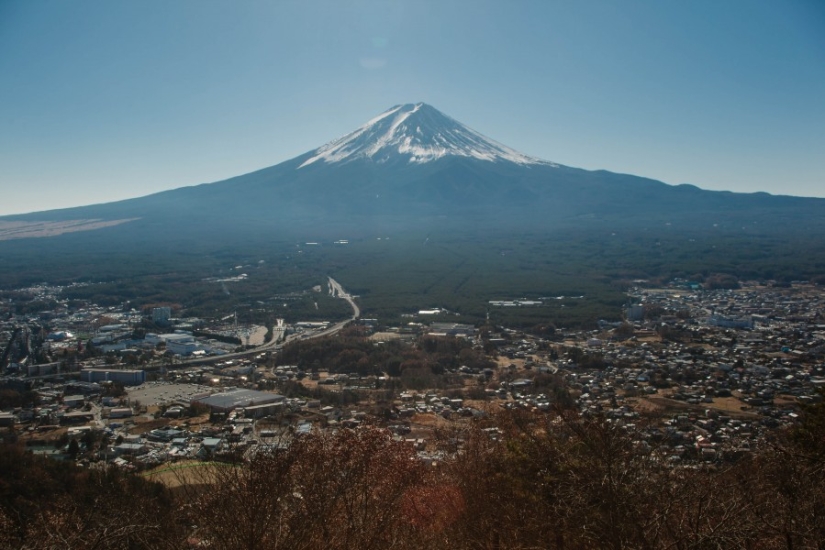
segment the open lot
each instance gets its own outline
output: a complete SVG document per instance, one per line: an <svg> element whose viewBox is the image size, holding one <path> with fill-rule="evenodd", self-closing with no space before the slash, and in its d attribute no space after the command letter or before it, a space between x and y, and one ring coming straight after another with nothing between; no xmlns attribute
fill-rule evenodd
<svg viewBox="0 0 825 550"><path fill-rule="evenodd" d="M160 382L148 382L143 385L128 389L127 393L129 398L133 402L136 400L145 406L161 405L177 401L187 401L191 400L193 396L213 391L213 388L196 384L176 384Z"/></svg>
<svg viewBox="0 0 825 550"><path fill-rule="evenodd" d="M233 468L234 466L221 463L193 461L186 461L177 463L162 465L154 469L143 473L142 476L149 480L159 482L170 488L175 488L184 485L202 485L214 483L218 480L218 473L221 468Z"/></svg>
<svg viewBox="0 0 825 550"><path fill-rule="evenodd" d="M695 405L661 396L655 395L628 399L628 404L640 411L659 414L670 412L691 412L703 414L708 410L715 410L719 413L742 419L754 419L759 418L759 414L751 410L743 409L743 402L734 397L722 398L714 398L713 402Z"/></svg>

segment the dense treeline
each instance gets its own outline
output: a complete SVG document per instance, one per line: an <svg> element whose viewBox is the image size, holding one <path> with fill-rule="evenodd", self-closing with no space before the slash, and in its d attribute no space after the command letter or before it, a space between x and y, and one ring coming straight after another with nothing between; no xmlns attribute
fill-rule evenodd
<svg viewBox="0 0 825 550"><path fill-rule="evenodd" d="M345 302L306 292L315 285L326 286L326 277L331 274L359 299L364 317L377 317L384 323L402 323L402 313L414 313L423 308L444 307L451 313L442 320L479 323L488 316L494 324L525 327L548 322L571 328L594 326L599 318L618 319L627 287L635 278L663 282L676 277L723 286L735 285L735 279L802 280L822 281L825 271L824 237L800 229L796 234L773 234L755 223L747 227L688 230L665 226L647 229L582 227L549 233L497 232L492 228L479 228L476 232L412 230L379 240L372 238L353 239L347 246L302 246L293 242L248 242L231 246L201 241L187 244L187 248L107 250L84 246L81 237L68 235L51 240L0 242L0 289L47 281L58 283L77 281L95 284L67 289L65 296L111 306L130 300L130 306L139 308L154 303L179 303L180 314L207 317L237 311L242 321L265 323L278 316L293 320L345 318L350 312ZM541 308L489 308L488 300L549 298ZM244 273L249 277L235 282L216 282ZM292 293L308 293L299 298L288 297Z"/></svg>
<svg viewBox="0 0 825 550"><path fill-rule="evenodd" d="M808 411L801 427L781 435L747 457L718 466L672 467L653 441L639 444L638 433L599 417L583 419L568 410L540 416L529 413L514 413L481 420L464 430L439 433L434 444L448 457L437 467L426 466L405 443L393 441L384 430L370 427L299 437L277 454L259 455L247 464L211 464L185 470L186 483L173 494L158 485L112 471L94 472L34 457L11 445L0 451L0 529L3 546L23 548L183 548L198 545L218 549L266 549L289 548L362 549L611 548L735 548L768 549L820 548L825 535L825 408L821 405Z"/></svg>
<svg viewBox="0 0 825 550"><path fill-rule="evenodd" d="M322 365L332 373L356 373L362 376L387 374L393 377L410 377L414 371L420 375L442 375L449 369L456 369L462 366L479 369L495 366L482 351L475 350L470 342L463 338L422 336L411 344L396 339L378 343L359 334L359 327L349 327L338 336L291 342L276 357L278 365L295 365L306 371L318 371Z"/></svg>

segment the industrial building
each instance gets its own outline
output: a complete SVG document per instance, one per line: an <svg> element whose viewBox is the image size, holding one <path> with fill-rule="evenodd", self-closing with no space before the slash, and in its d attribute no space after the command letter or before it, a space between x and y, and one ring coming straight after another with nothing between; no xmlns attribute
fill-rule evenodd
<svg viewBox="0 0 825 550"><path fill-rule="evenodd" d="M456 336L473 336L475 333L475 327L467 324L453 323L431 323L429 335Z"/></svg>
<svg viewBox="0 0 825 550"><path fill-rule="evenodd" d="M191 402L208 406L214 412L228 412L238 408L246 408L258 405L282 403L285 398L280 395L266 392L237 388L203 397L195 398Z"/></svg>
<svg viewBox="0 0 825 550"><path fill-rule="evenodd" d="M88 382L105 382L103 381L117 382L126 386L140 385L146 381L146 375L144 370L124 370L91 368L85 368L81 370L81 380Z"/></svg>
<svg viewBox="0 0 825 550"><path fill-rule="evenodd" d="M28 377L45 376L59 374L61 365L60 362L49 363L30 365L26 365L26 373Z"/></svg>
<svg viewBox="0 0 825 550"><path fill-rule="evenodd" d="M184 356L189 355L196 351L203 349L201 345L196 341L193 335L186 333L173 333L169 334L163 334L159 336L166 344L166 349L172 353Z"/></svg>

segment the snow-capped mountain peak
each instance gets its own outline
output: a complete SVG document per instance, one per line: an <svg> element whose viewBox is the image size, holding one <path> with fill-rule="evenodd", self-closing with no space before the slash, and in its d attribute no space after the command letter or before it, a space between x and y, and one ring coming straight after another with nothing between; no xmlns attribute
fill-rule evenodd
<svg viewBox="0 0 825 550"><path fill-rule="evenodd" d="M320 161L327 163L344 163L360 158L368 158L379 163L406 159L410 163L426 163L447 156L469 157L492 162L507 161L523 165L537 164L552 165L551 163L527 156L492 140L471 129L424 103L395 106L374 118L358 129L311 152L309 158L301 164L299 169Z"/></svg>

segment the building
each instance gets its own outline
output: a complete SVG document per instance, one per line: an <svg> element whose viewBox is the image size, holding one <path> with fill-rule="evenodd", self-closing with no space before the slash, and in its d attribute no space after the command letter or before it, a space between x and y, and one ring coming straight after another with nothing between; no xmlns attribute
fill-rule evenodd
<svg viewBox="0 0 825 550"><path fill-rule="evenodd" d="M148 440L158 442L170 442L175 439L187 436L186 431L169 426L153 429L146 435Z"/></svg>
<svg viewBox="0 0 825 550"><path fill-rule="evenodd" d="M134 411L129 407L119 407L110 409L109 414L109 419L127 418L132 416Z"/></svg>
<svg viewBox="0 0 825 550"><path fill-rule="evenodd" d="M11 427L15 424L16 418L12 412L0 412L0 427Z"/></svg>
<svg viewBox="0 0 825 550"><path fill-rule="evenodd" d="M54 375L60 373L60 362L52 362L54 363L49 363L33 365L26 365L26 374L30 377Z"/></svg>
<svg viewBox="0 0 825 550"><path fill-rule="evenodd" d="M202 456L207 456L213 453L220 451L223 445L223 440L220 438L208 438L203 438L201 452Z"/></svg>
<svg viewBox="0 0 825 550"><path fill-rule="evenodd" d="M85 401L85 397L82 395L65 395L62 400L64 405L69 408L80 407L84 405Z"/></svg>
<svg viewBox="0 0 825 550"><path fill-rule="evenodd" d="M192 402L208 406L212 412L228 412L238 408L249 408L258 405L281 403L286 399L282 395L239 388L235 388L224 392L216 393L203 397L197 398L193 397Z"/></svg>
<svg viewBox="0 0 825 550"><path fill-rule="evenodd" d="M125 370L90 368L85 368L81 370L81 380L88 382L105 382L103 381L116 382L127 386L140 385L146 381L145 371L141 370Z"/></svg>
<svg viewBox="0 0 825 550"><path fill-rule="evenodd" d="M171 307L157 307L152 309L152 322L158 325L168 325L171 317Z"/></svg>
<svg viewBox="0 0 825 550"><path fill-rule="evenodd" d="M628 321L642 321L644 318L644 305L630 305L626 310L626 317Z"/></svg>
<svg viewBox="0 0 825 550"><path fill-rule="evenodd" d="M160 337L166 344L166 350L178 355L190 355L194 352L203 349L201 345L196 341L193 335L186 333L161 334Z"/></svg>
<svg viewBox="0 0 825 550"><path fill-rule="evenodd" d="M85 424L94 420L94 413L90 411L71 411L73 412L68 412L59 417L61 426L62 425Z"/></svg>
<svg viewBox="0 0 825 550"><path fill-rule="evenodd" d="M737 318L731 318L719 315L712 315L708 320L708 325L726 328L749 329L753 329L754 326L753 317L749 316Z"/></svg>
<svg viewBox="0 0 825 550"><path fill-rule="evenodd" d="M65 393L85 394L83 395L99 394L103 388L98 384L75 380L66 383L65 388Z"/></svg>
<svg viewBox="0 0 825 550"><path fill-rule="evenodd" d="M147 453L149 448L145 445L140 443L125 443L125 442L115 446L111 448L117 456L126 455L141 455Z"/></svg>
<svg viewBox="0 0 825 550"><path fill-rule="evenodd" d="M467 324L453 323L431 323L429 335L465 336L473 336L475 333L475 327Z"/></svg>

